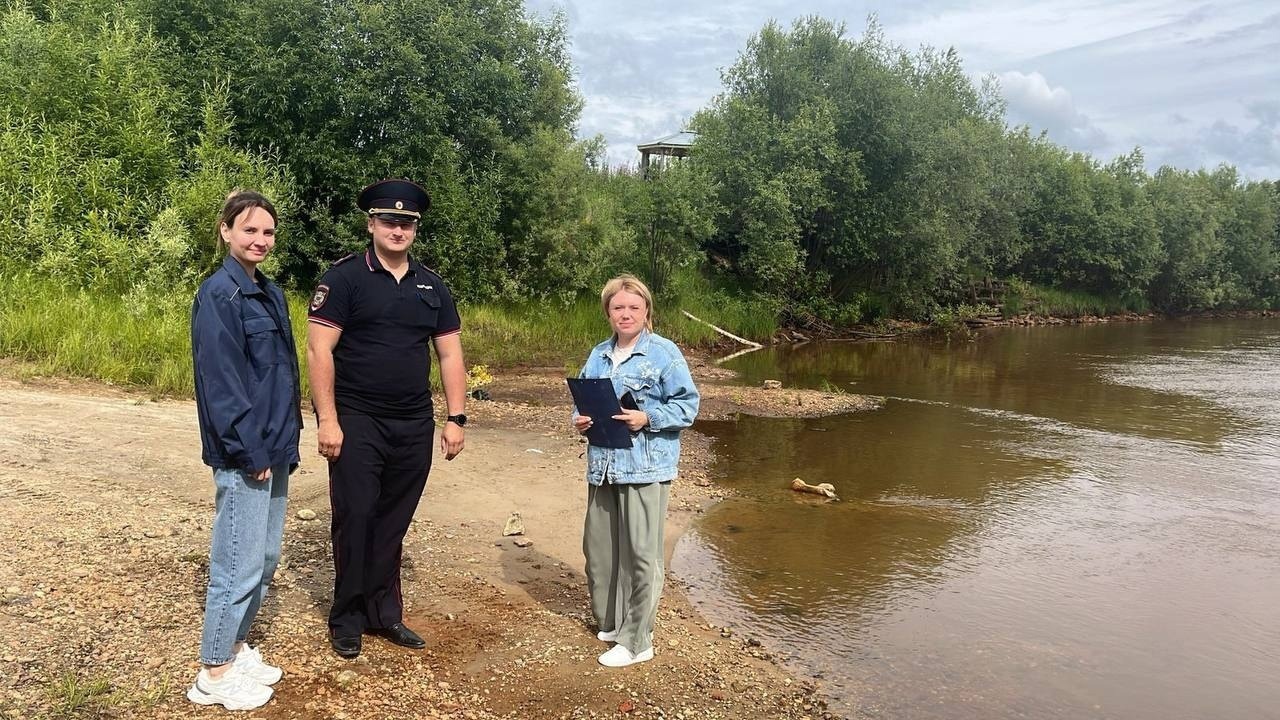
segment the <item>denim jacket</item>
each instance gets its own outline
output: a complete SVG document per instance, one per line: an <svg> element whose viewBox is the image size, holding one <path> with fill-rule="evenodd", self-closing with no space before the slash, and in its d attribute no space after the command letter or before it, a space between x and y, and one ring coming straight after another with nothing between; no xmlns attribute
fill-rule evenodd
<svg viewBox="0 0 1280 720"><path fill-rule="evenodd" d="M587 481L598 486L606 481L618 484L642 484L671 481L676 477L680 448L680 431L692 424L698 412L700 397L682 353L670 340L645 330L637 339L633 354L614 369L611 354L615 344L614 337L602 342L593 349L579 375L582 379L611 377L617 396L629 390L639 407L648 417L648 425L632 435L632 448L606 448L588 445Z"/></svg>
<svg viewBox="0 0 1280 720"><path fill-rule="evenodd" d="M191 332L197 408L205 464L214 468L256 470L299 462L299 439L301 424L299 370L287 306L281 289L260 274L261 284L253 282L234 258L228 256L221 267L202 283L192 306Z"/></svg>

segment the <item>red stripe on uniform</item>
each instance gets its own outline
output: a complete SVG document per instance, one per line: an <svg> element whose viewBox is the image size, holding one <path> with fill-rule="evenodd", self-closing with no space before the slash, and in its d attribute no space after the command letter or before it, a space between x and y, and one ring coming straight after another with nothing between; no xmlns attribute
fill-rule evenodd
<svg viewBox="0 0 1280 720"><path fill-rule="evenodd" d="M460 327L451 330L437 333L432 336L434 338L440 338L449 336L457 334L460 334L461 330Z"/></svg>
<svg viewBox="0 0 1280 720"><path fill-rule="evenodd" d="M344 330L342 326L331 321L315 316L311 316L308 318L309 322L318 324L340 330Z"/></svg>

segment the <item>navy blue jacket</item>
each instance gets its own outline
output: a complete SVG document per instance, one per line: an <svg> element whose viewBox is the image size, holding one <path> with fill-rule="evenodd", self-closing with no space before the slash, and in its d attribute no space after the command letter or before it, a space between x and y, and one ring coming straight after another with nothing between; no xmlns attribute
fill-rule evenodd
<svg viewBox="0 0 1280 720"><path fill-rule="evenodd" d="M280 289L259 272L257 284L230 255L218 270L201 284L192 307L191 329L197 408L202 439L204 463L215 468L236 468L255 471L289 462L291 469L300 461L298 449L301 423L299 372L296 351L285 299Z"/></svg>

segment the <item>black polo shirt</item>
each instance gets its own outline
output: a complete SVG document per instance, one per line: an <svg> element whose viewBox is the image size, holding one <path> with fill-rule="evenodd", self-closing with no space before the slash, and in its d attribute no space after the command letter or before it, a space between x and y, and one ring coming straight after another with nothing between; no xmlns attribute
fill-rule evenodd
<svg viewBox="0 0 1280 720"><path fill-rule="evenodd" d="M441 276L410 257L408 270L399 282L384 268L371 247L362 254L354 254L334 264L321 279L310 304L309 321L343 331L334 350L335 380L335 400L339 412L401 418L432 417L429 344L432 339L460 332L460 317L451 295Z"/></svg>

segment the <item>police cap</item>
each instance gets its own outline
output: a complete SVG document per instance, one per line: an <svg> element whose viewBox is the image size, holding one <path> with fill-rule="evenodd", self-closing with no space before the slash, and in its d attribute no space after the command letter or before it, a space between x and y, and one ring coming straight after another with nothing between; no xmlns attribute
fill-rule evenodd
<svg viewBox="0 0 1280 720"><path fill-rule="evenodd" d="M357 206L371 216L384 216L388 219L403 220L407 218L418 221L431 205L429 195L422 187L408 180L396 179L388 179L371 184L362 190L357 199Z"/></svg>

